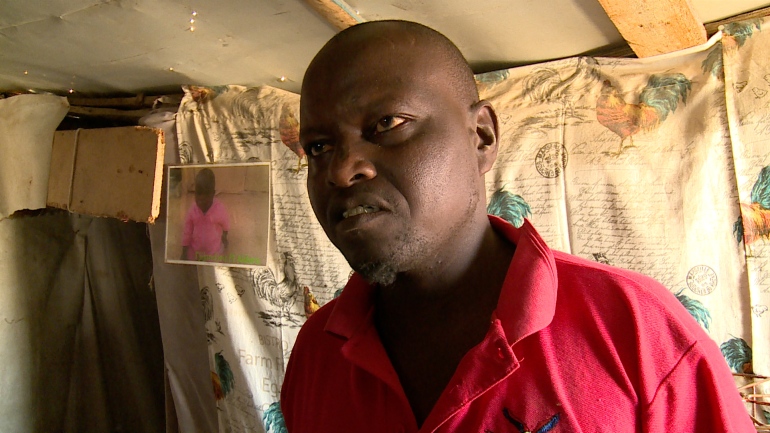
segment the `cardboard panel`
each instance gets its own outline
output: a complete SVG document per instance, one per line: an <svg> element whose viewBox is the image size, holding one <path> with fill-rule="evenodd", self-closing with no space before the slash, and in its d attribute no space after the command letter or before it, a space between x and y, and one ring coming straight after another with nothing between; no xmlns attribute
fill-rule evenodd
<svg viewBox="0 0 770 433"><path fill-rule="evenodd" d="M158 216L160 205L164 142L162 130L144 127L123 127L119 128L85 129L77 131L58 131L54 136L51 174L49 180L49 190L48 205L87 215L111 217L142 222L152 222Z"/></svg>

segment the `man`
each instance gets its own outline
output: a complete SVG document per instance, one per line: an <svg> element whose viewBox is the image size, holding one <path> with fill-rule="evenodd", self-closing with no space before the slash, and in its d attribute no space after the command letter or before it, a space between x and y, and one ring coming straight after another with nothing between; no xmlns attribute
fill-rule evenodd
<svg viewBox="0 0 770 433"><path fill-rule="evenodd" d="M361 24L343 31L326 44L311 63L302 82L300 139L309 159L308 190L313 209L322 227L356 272L339 298L313 314L300 332L287 368L281 403L289 432L632 432L747 432L753 429L718 348L664 287L641 275L551 251L527 221L519 230L500 219L486 215L484 176L495 160L499 140L495 111L487 101L479 101L472 72L457 48L439 33L413 22L384 21Z"/></svg>

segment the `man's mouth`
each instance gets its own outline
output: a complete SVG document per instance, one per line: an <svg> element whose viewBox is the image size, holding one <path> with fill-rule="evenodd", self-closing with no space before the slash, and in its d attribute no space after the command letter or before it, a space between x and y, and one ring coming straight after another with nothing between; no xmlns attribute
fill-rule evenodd
<svg viewBox="0 0 770 433"><path fill-rule="evenodd" d="M344 211L342 215L344 219L346 219L357 215L364 214L372 213L380 211L380 208L376 206L360 205L348 210Z"/></svg>

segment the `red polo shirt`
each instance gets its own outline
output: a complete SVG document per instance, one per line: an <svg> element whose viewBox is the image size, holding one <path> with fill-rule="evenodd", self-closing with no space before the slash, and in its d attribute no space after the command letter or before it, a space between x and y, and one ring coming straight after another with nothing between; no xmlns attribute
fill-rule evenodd
<svg viewBox="0 0 770 433"><path fill-rule="evenodd" d="M289 433L400 432L546 433L551 432L755 432L719 349L669 291L648 277L550 250L528 221L519 230L497 217L489 217L495 229L517 246L486 338L467 353L421 428L417 425L397 375L388 358L373 323L373 288L355 274L340 297L316 312L301 329L289 361L281 396L281 405Z"/></svg>

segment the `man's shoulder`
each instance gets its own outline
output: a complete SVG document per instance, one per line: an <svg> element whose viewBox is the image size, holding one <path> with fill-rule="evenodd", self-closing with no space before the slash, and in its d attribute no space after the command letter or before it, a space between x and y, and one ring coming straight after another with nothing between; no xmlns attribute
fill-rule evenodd
<svg viewBox="0 0 770 433"><path fill-rule="evenodd" d="M574 255L553 250L554 259L557 269L561 289L569 289L575 287L581 290L591 290L590 294L595 293L602 295L604 290L620 291L631 296L647 296L651 295L662 299L667 303L673 299L673 295L669 291L661 282L647 275L631 270L587 259Z"/></svg>
<svg viewBox="0 0 770 433"><path fill-rule="evenodd" d="M337 299L332 299L310 316L302 326L298 334L294 346L293 353L298 351L301 352L307 350L311 353L317 352L318 349L325 349L329 348L329 344L338 339L332 334L328 333L325 329L331 315L337 303Z"/></svg>
<svg viewBox="0 0 770 433"><path fill-rule="evenodd" d="M670 332L680 333L682 338L692 341L708 338L705 332L670 288L650 276L626 269L593 261L565 253L554 252L559 282L559 298L568 302L585 304L598 314L613 318L624 312L624 321L646 327L656 324L666 323L665 329Z"/></svg>
<svg viewBox="0 0 770 433"><path fill-rule="evenodd" d="M592 261L564 253L554 252L559 281L558 303L562 309L582 309L599 328L607 331L606 336L618 342L629 343L638 336L644 341L635 341L636 347L656 344L669 346L671 356L678 357L697 342L710 340L706 332L668 288L655 279L637 272Z"/></svg>

